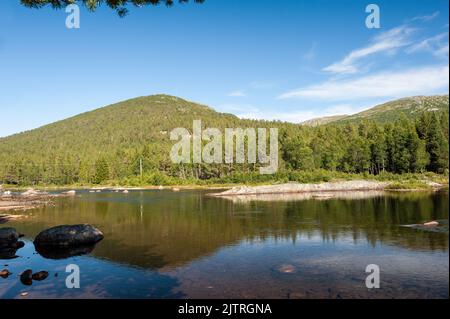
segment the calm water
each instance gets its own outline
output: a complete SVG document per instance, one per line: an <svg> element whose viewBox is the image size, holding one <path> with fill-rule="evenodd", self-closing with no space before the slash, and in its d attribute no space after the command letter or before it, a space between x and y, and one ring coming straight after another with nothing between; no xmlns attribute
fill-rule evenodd
<svg viewBox="0 0 450 319"><path fill-rule="evenodd" d="M128 194L109 192L96 193L82 192L75 197L58 199L55 206L26 211L21 219L2 225L12 227L25 234L25 246L16 252L17 259L0 259L0 270L6 267L14 274L6 279L0 278L0 298L277 298L448 298L449 274L448 233L433 233L400 226L439 219L448 220L448 192L403 194L357 193L346 194L338 200L300 195L228 198L216 198L208 196L206 191L185 191L177 192L153 190L149 191L132 191ZM56 225L90 223L102 230L106 237L89 254L65 258L61 255L36 253L32 239L43 229ZM365 269L368 264L378 264L381 270L381 288L369 290L365 286ZM43 281L25 287L17 276L26 269L49 271L50 276ZM65 267L69 264L78 264L81 275L81 289L68 289L65 284L66 274ZM27 297L20 297L21 292L29 292Z"/></svg>

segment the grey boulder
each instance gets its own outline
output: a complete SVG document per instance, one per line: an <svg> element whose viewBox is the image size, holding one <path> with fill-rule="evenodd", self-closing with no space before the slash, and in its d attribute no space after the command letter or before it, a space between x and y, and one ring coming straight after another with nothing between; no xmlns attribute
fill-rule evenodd
<svg viewBox="0 0 450 319"><path fill-rule="evenodd" d="M103 239L103 233L98 229L91 225L87 224L81 224L79 225L64 225L53 227L49 229L45 230L38 234L34 241L35 245L40 246L64 246L62 247L72 246L87 245L94 244Z"/></svg>

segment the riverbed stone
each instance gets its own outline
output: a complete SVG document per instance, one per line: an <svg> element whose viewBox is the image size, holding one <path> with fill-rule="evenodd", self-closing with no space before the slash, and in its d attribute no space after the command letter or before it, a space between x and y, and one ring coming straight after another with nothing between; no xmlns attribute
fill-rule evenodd
<svg viewBox="0 0 450 319"><path fill-rule="evenodd" d="M48 277L49 273L46 271L40 271L32 274L32 279L36 281L40 281L44 280Z"/></svg>
<svg viewBox="0 0 450 319"><path fill-rule="evenodd" d="M4 269L0 271L0 277L4 278L4 279L8 278L11 274L8 269Z"/></svg>
<svg viewBox="0 0 450 319"><path fill-rule="evenodd" d="M21 283L25 285L31 285L32 283L32 270L30 269L28 269L21 273L20 278Z"/></svg>
<svg viewBox="0 0 450 319"><path fill-rule="evenodd" d="M7 227L2 227L4 228L0 228L0 245L9 245L9 244L17 242L17 240L21 237L19 233L17 232L15 228Z"/></svg>
<svg viewBox="0 0 450 319"><path fill-rule="evenodd" d="M40 246L74 246L89 245L94 244L103 239L104 237L103 233L98 229L91 225L87 224L81 224L77 225L64 225L53 227L49 229L43 231L37 235L34 241L35 245Z"/></svg>

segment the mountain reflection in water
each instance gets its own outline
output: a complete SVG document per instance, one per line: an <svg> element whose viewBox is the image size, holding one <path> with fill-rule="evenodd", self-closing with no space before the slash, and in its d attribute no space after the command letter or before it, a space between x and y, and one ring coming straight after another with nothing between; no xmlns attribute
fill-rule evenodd
<svg viewBox="0 0 450 319"><path fill-rule="evenodd" d="M372 263L371 257L385 263L390 274L398 274L399 279L391 280L392 287L402 286L410 274L416 282L411 297L417 297L421 286L436 281L448 285L448 234L435 233L400 227L403 225L448 218L448 193L349 193L330 197L300 194L239 198L220 198L207 196L208 191L189 191L175 192L154 190L150 191L131 191L127 194L108 192L96 193L82 192L74 198L59 198L54 207L44 207L24 212L25 217L9 222L6 226L17 228L30 242L41 230L55 225L86 223L94 225L104 232L105 238L87 255L58 260L45 259L65 255L36 254L31 242L15 253L21 257L14 260L14 265L22 271L27 263L35 263L39 270L50 270L74 260L81 261L85 268L85 276L91 278L92 285L78 293L85 297L140 297L144 298L189 297L263 297L290 298L294 296L334 298L338 295L321 289L334 280L341 297L359 297L350 288L354 274L349 277L339 275L345 266L346 272L364 275L365 262ZM42 282L47 288L40 288L39 296L65 296L47 280ZM423 296L444 297L449 295L438 285L423 292ZM0 296L14 297L10 286L12 279L7 281L0 280ZM225 282L246 275L245 285L226 286ZM427 270L427 264L434 265L434 278L421 279ZM309 295L306 291L296 292L293 284L310 285ZM114 273L114 279L109 280L111 286L95 287L95 281L105 282ZM394 291L379 292L373 297L396 296ZM121 290L117 285L121 278L128 283L129 289ZM152 287L165 287L154 291L145 290L150 282L159 282ZM274 283L271 288L259 283L263 278ZM304 282L306 277L314 275L318 282ZM414 263L422 260L423 267L411 268ZM293 270L288 274L278 271L284 267ZM93 270L94 264L104 270ZM323 267L323 273L317 273Z"/></svg>

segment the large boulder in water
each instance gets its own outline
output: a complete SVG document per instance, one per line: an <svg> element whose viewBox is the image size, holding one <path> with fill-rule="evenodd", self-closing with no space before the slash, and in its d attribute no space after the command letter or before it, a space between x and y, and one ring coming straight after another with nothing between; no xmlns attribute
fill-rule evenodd
<svg viewBox="0 0 450 319"><path fill-rule="evenodd" d="M16 230L15 228L5 227L1 228L0 229L0 245L9 245L9 244L17 242L18 240L21 236Z"/></svg>
<svg viewBox="0 0 450 319"><path fill-rule="evenodd" d="M99 230L91 225L87 224L82 224L78 225L64 225L53 227L49 229L45 230L38 234L34 241L36 246L55 246L64 247L73 246L90 245L94 244L103 239L103 233Z"/></svg>

